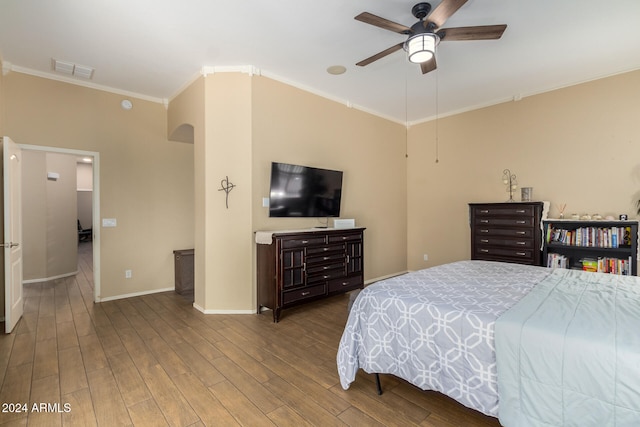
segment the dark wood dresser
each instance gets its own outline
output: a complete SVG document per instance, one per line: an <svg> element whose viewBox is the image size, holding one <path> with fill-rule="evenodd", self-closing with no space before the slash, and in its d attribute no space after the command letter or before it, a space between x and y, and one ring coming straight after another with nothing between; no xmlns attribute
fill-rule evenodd
<svg viewBox="0 0 640 427"><path fill-rule="evenodd" d="M263 306L272 309L274 322L278 322L282 309L332 295L363 288L364 284L363 251L363 236L364 228L349 228L347 229L321 229L308 231L276 232L270 233L271 243L260 242L257 235L257 312L260 313Z"/></svg>
<svg viewBox="0 0 640 427"><path fill-rule="evenodd" d="M543 206L543 202L510 202L505 203L469 203L471 234L471 260L487 260L508 262L533 265L541 265L542 231L541 225Z"/></svg>

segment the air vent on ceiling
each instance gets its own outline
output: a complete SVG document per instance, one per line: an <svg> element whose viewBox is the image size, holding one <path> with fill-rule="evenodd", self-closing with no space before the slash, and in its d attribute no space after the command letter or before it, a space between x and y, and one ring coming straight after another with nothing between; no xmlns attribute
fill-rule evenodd
<svg viewBox="0 0 640 427"><path fill-rule="evenodd" d="M94 70L93 68L72 63L55 59L52 59L52 66L53 70L60 73L82 78L87 79L91 79L93 74Z"/></svg>

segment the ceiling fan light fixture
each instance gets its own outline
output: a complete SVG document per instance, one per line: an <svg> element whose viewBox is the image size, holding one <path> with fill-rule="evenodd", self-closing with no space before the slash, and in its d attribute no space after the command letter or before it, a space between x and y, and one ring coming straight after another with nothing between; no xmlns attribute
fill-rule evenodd
<svg viewBox="0 0 640 427"><path fill-rule="evenodd" d="M421 33L411 36L405 43L405 49L408 54L408 58L410 62L420 64L429 61L435 54L436 47L440 40L439 36L434 33Z"/></svg>

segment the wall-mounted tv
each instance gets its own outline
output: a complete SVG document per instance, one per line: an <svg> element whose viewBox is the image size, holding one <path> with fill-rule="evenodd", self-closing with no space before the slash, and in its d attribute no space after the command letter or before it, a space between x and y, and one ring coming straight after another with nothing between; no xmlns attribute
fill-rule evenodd
<svg viewBox="0 0 640 427"><path fill-rule="evenodd" d="M339 217L340 213L343 171L339 171L282 163L272 162L270 182L269 217Z"/></svg>

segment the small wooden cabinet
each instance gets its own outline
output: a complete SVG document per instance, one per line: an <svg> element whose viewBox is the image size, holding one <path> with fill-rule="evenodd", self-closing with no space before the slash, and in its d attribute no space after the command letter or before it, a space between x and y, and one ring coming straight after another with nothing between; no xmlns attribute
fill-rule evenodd
<svg viewBox="0 0 640 427"><path fill-rule="evenodd" d="M364 228L351 228L347 229L321 229L309 231L273 232L270 244L257 242L257 313L261 312L262 306L272 309L274 322L278 322L281 310L288 307L331 295L358 289L364 287L363 250L363 236Z"/></svg>
<svg viewBox="0 0 640 427"><path fill-rule="evenodd" d="M543 206L543 202L507 202L503 203L469 203L470 213L471 239L471 260L487 260L508 262L541 266L542 232L541 222Z"/></svg>

